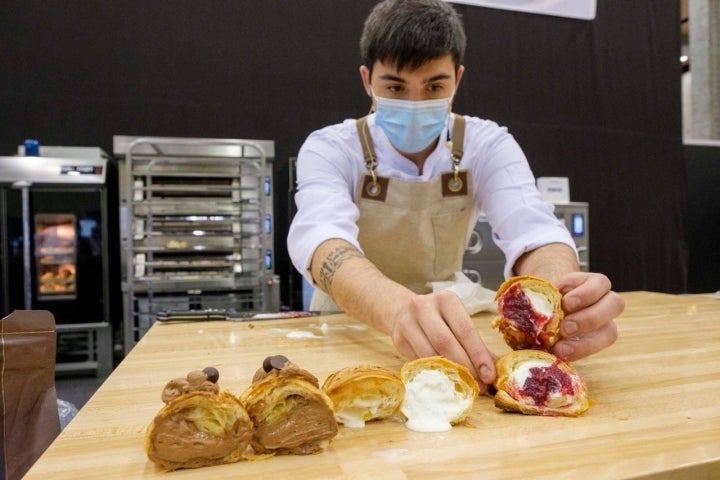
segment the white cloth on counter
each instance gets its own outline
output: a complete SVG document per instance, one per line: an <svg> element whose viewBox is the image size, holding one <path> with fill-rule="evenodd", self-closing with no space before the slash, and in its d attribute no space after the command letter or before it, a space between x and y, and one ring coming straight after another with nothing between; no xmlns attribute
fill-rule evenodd
<svg viewBox="0 0 720 480"><path fill-rule="evenodd" d="M433 292L444 290L448 290L458 295L462 302L468 314L473 315L482 311L493 312L497 312L497 306L494 299L496 292L470 280L463 272L455 272L455 281L431 282L429 285Z"/></svg>
<svg viewBox="0 0 720 480"><path fill-rule="evenodd" d="M533 175L523 151L506 129L491 121L466 116L464 151L460 168L472 171L474 199L467 232L468 239L482 210L494 231L494 241L506 256L505 275L510 276L515 261L524 253L549 243L563 243L575 250L575 244L565 225L553 215L553 206L545 201L537 189ZM295 267L312 284L309 268L314 252L324 241L334 238L345 240L359 249L357 220L360 214L354 198L358 184L367 172L355 119L350 120L312 132L299 151L297 165L297 192L295 199L298 209L290 227L287 240L288 251ZM415 164L397 152L371 114L367 119L377 157L377 175L414 181L427 181L452 169L450 151L442 140L426 160L420 175ZM454 118L450 115L451 119L441 137L446 138L448 129L453 129ZM392 241L413 241L399 238Z"/></svg>

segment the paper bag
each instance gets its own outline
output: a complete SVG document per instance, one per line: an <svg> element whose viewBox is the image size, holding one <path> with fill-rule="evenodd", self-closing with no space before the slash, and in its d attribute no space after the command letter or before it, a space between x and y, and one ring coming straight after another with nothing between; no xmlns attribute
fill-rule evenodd
<svg viewBox="0 0 720 480"><path fill-rule="evenodd" d="M60 426L55 385L56 334L54 317L49 312L24 310L14 312L0 321L0 426L0 480L20 480L60 432Z"/></svg>

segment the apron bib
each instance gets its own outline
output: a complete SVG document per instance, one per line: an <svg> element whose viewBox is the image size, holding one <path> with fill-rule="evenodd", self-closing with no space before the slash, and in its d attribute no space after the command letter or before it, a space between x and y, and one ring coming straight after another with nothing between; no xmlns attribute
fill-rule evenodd
<svg viewBox="0 0 720 480"><path fill-rule="evenodd" d="M462 156L465 123L463 116L455 115L452 147L453 171L440 175L429 181L419 182L377 176L375 172L377 161L367 125L367 117L357 120L362 147L369 173L357 187L356 201L360 214L357 223L359 230L358 241L366 257L386 276L419 294L430 293L429 282L451 280L456 272L461 270L463 257L467 244L467 231L473 204L471 171L459 171L458 165ZM323 311L338 311L339 309L328 295L316 288L309 309Z"/></svg>

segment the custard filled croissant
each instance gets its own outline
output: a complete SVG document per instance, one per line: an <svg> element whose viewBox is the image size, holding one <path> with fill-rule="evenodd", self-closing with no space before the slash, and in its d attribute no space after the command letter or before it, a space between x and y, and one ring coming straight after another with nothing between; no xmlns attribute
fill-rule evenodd
<svg viewBox="0 0 720 480"><path fill-rule="evenodd" d="M544 350L549 351L559 338L559 327L564 314L561 304L562 296L555 286L543 279L530 276L511 277L500 286L495 296L500 316L493 321L492 326L499 329L503 336L505 341L513 350L530 349Z"/></svg>
<svg viewBox="0 0 720 480"><path fill-rule="evenodd" d="M166 404L155 417L147 430L145 444L146 453L149 459L167 470L202 467L219 464L236 462L242 459L252 437L253 427L249 417L239 400L229 392L219 391L217 384L218 375L216 369L211 367L201 371L194 371L189 373L186 379L179 378L170 381L164 389L162 397Z"/></svg>
<svg viewBox="0 0 720 480"><path fill-rule="evenodd" d="M265 359L263 367L256 372L252 385L242 394L241 400L256 427L251 444L257 453L306 454L315 453L328 445L330 441L338 432L338 426L334 416L332 400L320 389L318 379L307 371L302 369L282 356L273 356Z"/></svg>
<svg viewBox="0 0 720 480"><path fill-rule="evenodd" d="M322 389L332 400L337 422L353 428L363 428L366 421L385 419L395 414L398 410L405 394L405 388L399 376L386 368L378 366L362 365L344 368L333 373L324 382Z"/></svg>
<svg viewBox="0 0 720 480"><path fill-rule="evenodd" d="M401 369L400 376L406 388L401 410L407 419L406 426L412 430L424 432L437 432L450 430L452 425L459 424L468 417L479 392L479 386L468 369L461 365L439 356L418 359L405 363Z"/></svg>
<svg viewBox="0 0 720 480"><path fill-rule="evenodd" d="M495 384L497 391L495 398L495 405L503 410L535 415L550 415L579 416L589 408L588 392L584 381L572 365L547 352L535 350L517 350L509 353L496 361L497 377Z"/></svg>

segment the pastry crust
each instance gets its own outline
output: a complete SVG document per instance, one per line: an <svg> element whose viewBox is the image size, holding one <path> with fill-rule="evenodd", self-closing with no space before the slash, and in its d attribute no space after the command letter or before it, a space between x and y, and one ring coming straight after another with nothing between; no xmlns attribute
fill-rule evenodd
<svg viewBox="0 0 720 480"><path fill-rule="evenodd" d="M562 294L553 284L541 278L530 276L520 276L510 278L500 285L495 297L497 303L499 316L492 322L492 327L500 330L506 343L514 350L533 349L549 351L560 338L559 327L564 315L562 307ZM537 302L543 305L538 309Z"/></svg>
<svg viewBox="0 0 720 480"><path fill-rule="evenodd" d="M184 468L195 468L220 464L237 462L243 458L253 434L253 427L250 418L240 402L235 396L227 392L214 393L205 391L192 391L187 393L183 393L167 403L154 418L146 433L145 448L148 458L167 470L174 470Z"/></svg>
<svg viewBox="0 0 720 480"><path fill-rule="evenodd" d="M332 438L338 434L338 427L334 414L332 401L319 387L319 382L313 375L291 363L280 369L273 369L263 375L256 375L256 380L241 396L241 401L248 412L255 426L255 432L251 443L256 453L293 454L307 454L316 453L327 446Z"/></svg>
<svg viewBox="0 0 720 480"><path fill-rule="evenodd" d="M408 386L417 376L426 371L439 371L446 375L452 383L454 390L467 405L463 410L457 412L449 419L452 426L460 423L468 417L472 410L473 404L479 393L479 386L469 370L464 366L440 356L420 358L406 363L401 367L400 377L406 387L406 393ZM407 395L403 402L407 402Z"/></svg>
<svg viewBox="0 0 720 480"><path fill-rule="evenodd" d="M497 378L494 385L497 390L495 397L495 404L498 408L508 411L532 415L579 416L589 408L588 392L584 381L573 366L548 352L533 350L517 350L509 353L496 361Z"/></svg>
<svg viewBox="0 0 720 480"><path fill-rule="evenodd" d="M323 384L322 389L332 401L337 422L350 427L363 427L366 421L385 419L397 413L405 394L405 387L399 376L385 367L368 365L359 365L338 370L329 376Z"/></svg>

